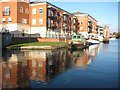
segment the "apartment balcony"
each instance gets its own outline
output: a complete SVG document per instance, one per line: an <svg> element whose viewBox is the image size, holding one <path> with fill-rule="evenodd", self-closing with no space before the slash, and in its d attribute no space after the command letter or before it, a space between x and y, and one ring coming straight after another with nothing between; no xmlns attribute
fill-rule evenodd
<svg viewBox="0 0 120 90"><path fill-rule="evenodd" d="M92 29L90 27L88 30L88 33L92 33Z"/></svg>
<svg viewBox="0 0 120 90"><path fill-rule="evenodd" d="M62 14L65 16L69 16L69 14L65 12Z"/></svg>
<svg viewBox="0 0 120 90"><path fill-rule="evenodd" d="M92 28L92 23L88 23L88 27L91 28Z"/></svg>

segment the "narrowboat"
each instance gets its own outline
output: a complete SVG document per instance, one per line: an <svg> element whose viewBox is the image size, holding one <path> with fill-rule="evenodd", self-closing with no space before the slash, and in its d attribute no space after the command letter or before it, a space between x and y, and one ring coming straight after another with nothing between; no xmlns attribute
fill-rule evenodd
<svg viewBox="0 0 120 90"><path fill-rule="evenodd" d="M70 44L72 49L83 49L89 47L89 43L88 43L83 35L79 34L73 34L72 36L72 40L68 43Z"/></svg>

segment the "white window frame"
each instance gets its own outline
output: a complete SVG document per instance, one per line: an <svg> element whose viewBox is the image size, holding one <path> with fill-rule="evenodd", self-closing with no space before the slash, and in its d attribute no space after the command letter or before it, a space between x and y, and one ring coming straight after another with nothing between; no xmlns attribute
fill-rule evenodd
<svg viewBox="0 0 120 90"><path fill-rule="evenodd" d="M4 7L4 11L3 15L6 16L10 15L10 7L8 6L6 7Z"/></svg>
<svg viewBox="0 0 120 90"><path fill-rule="evenodd" d="M80 30L83 30L83 27L80 27Z"/></svg>
<svg viewBox="0 0 120 90"><path fill-rule="evenodd" d="M41 18L40 17L39 22L40 25L43 24L43 19Z"/></svg>
<svg viewBox="0 0 120 90"><path fill-rule="evenodd" d="M8 19L8 22L12 22L12 18L10 16Z"/></svg>
<svg viewBox="0 0 120 90"><path fill-rule="evenodd" d="M36 25L36 19L32 19L32 25Z"/></svg>
<svg viewBox="0 0 120 90"><path fill-rule="evenodd" d="M36 8L33 8L32 10L32 14L36 14Z"/></svg>
<svg viewBox="0 0 120 90"><path fill-rule="evenodd" d="M2 18L2 22L5 22L5 18Z"/></svg>
<svg viewBox="0 0 120 90"><path fill-rule="evenodd" d="M39 14L42 14L43 12L43 8L39 8ZM40 12L40 10L41 10L41 11Z"/></svg>

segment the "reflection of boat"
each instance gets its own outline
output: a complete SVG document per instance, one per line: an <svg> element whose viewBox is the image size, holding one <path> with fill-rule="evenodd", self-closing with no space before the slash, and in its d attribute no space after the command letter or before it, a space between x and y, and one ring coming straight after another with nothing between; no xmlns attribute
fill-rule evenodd
<svg viewBox="0 0 120 90"><path fill-rule="evenodd" d="M99 45L92 45L90 46L89 47L88 56L90 60L92 60L95 58L97 52L98 46ZM88 62L90 63L92 61Z"/></svg>

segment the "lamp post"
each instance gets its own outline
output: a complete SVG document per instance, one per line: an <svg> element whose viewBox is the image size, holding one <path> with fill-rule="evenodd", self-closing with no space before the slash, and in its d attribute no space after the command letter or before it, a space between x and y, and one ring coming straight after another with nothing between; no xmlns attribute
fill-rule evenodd
<svg viewBox="0 0 120 90"><path fill-rule="evenodd" d="M66 27L67 29L66 24L63 25L65 29L65 43L66 41Z"/></svg>
<svg viewBox="0 0 120 90"><path fill-rule="evenodd" d="M65 43L66 41L66 29L67 27L65 25Z"/></svg>

